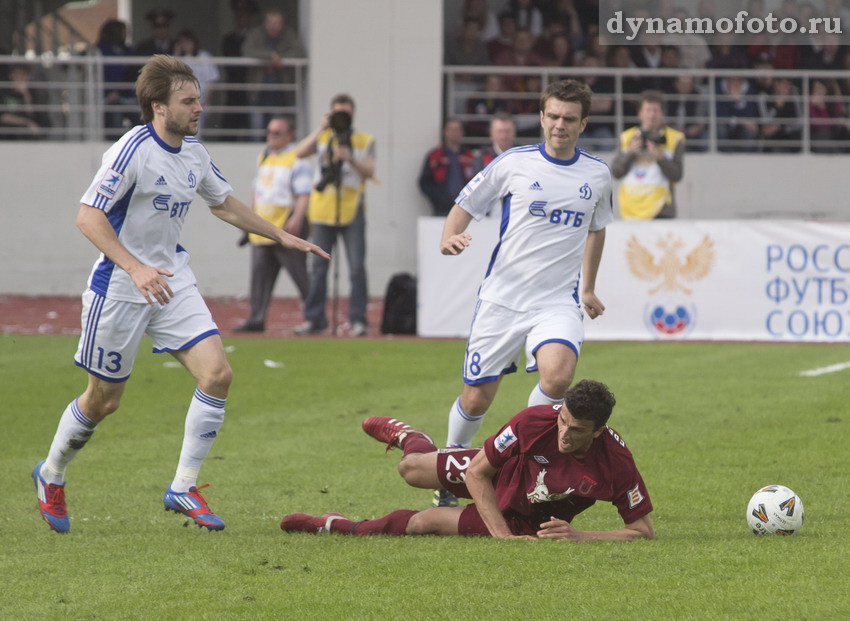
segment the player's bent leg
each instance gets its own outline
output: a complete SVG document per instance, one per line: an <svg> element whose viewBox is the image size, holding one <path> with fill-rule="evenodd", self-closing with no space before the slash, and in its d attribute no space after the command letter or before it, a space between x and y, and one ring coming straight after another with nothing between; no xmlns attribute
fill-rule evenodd
<svg viewBox="0 0 850 621"><path fill-rule="evenodd" d="M429 534L438 535L459 535L458 525L461 514L464 510L464 507L435 507L416 513L410 520L407 525L406 534L411 535L425 535Z"/></svg>
<svg viewBox="0 0 850 621"><path fill-rule="evenodd" d="M493 402L502 378L502 375L495 381L472 385L465 383L460 398L460 404L464 412L471 416L476 417L482 416Z"/></svg>
<svg viewBox="0 0 850 621"><path fill-rule="evenodd" d="M195 378L201 391L208 395L221 399L226 399L232 379L232 370L227 360L221 339L218 334L214 334L195 344L187 349L170 352Z"/></svg>
<svg viewBox="0 0 850 621"><path fill-rule="evenodd" d="M418 488L429 489L433 489L440 486L440 482L437 474L437 464L438 452L431 452L429 453L413 453L409 454L402 459L398 466L399 473L408 485Z"/></svg>
<svg viewBox="0 0 850 621"><path fill-rule="evenodd" d="M572 382L577 364L577 356L571 348L564 344L556 342L543 344L535 353L535 356L540 375L539 390L551 399L562 400Z"/></svg>
<svg viewBox="0 0 850 621"><path fill-rule="evenodd" d="M118 409L126 386L126 381L118 382L110 382L89 374L87 387L85 391L77 400L78 408L95 424L101 422L104 418Z"/></svg>

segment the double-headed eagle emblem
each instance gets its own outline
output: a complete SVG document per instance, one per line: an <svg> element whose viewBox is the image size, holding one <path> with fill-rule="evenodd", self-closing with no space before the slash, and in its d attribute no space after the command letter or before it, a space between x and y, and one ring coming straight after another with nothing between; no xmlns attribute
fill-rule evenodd
<svg viewBox="0 0 850 621"><path fill-rule="evenodd" d="M650 250L640 243L634 234L627 244L626 256L631 273L638 279L650 281L662 280L657 286L650 290L648 294L653 295L661 291L682 292L688 296L693 292L679 281L695 281L703 278L710 272L715 256L714 245L707 234L698 245L685 256L683 261L678 252L685 244L671 233L667 234L654 244L662 250L661 257L657 260Z"/></svg>

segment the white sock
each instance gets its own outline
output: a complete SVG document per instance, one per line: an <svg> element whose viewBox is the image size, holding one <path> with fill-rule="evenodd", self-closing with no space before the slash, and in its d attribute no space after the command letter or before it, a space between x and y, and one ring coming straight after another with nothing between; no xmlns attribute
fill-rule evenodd
<svg viewBox="0 0 850 621"><path fill-rule="evenodd" d="M91 437L97 425L82 413L75 398L66 408L61 417L46 460L42 466L41 474L47 484L64 484L64 479L66 467Z"/></svg>
<svg viewBox="0 0 850 621"><path fill-rule="evenodd" d="M200 468L210 450L218 431L223 423L226 400L213 397L204 393L200 389L196 389L188 410L185 422L184 439L175 477L171 485L172 490L179 493L187 492L192 487L197 486L197 481Z"/></svg>
<svg viewBox="0 0 850 621"><path fill-rule="evenodd" d="M471 447L473 438L482 425L486 412L478 416L472 416L465 412L461 406L460 401L459 397L454 403L449 414L447 447L462 447L467 448Z"/></svg>
<svg viewBox="0 0 850 621"><path fill-rule="evenodd" d="M535 387L530 393L528 401L528 407L539 405L555 405L563 401L563 397L553 397L548 395L541 389L540 382L538 382Z"/></svg>

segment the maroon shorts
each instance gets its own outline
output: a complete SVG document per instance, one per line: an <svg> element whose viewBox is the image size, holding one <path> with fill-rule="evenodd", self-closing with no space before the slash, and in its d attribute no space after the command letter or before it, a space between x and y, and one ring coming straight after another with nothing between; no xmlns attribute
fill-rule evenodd
<svg viewBox="0 0 850 621"><path fill-rule="evenodd" d="M437 459L437 473L442 487L460 498L472 498L465 484L466 472L473 458L481 449L439 449ZM480 515L475 504L468 504L462 512L458 524L458 534L462 536L489 536L490 532ZM535 534L535 530L521 520L506 518L510 530L515 534Z"/></svg>

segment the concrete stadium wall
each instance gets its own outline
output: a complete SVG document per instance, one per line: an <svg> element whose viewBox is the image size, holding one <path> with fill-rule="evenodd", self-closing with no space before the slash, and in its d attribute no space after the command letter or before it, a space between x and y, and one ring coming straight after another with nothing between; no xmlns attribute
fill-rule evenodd
<svg viewBox="0 0 850 621"><path fill-rule="evenodd" d="M22 144L0 143L0 163L3 169L0 217L0 294L49 295L79 295L97 253L74 227L78 202L100 160L105 144ZM697 219L772 218L850 220L850 199L845 191L847 158L840 156L687 155L685 179L678 189L681 217ZM396 146L388 136L383 142L382 184L370 190L368 263L371 295L381 295L392 273L416 269L416 217L427 214L427 206L415 187L419 159L430 143L428 138ZM182 242L191 254L193 268L206 295L243 296L247 291L249 252L235 246L240 233L211 216L200 199L195 200L187 218ZM247 200L258 145L210 145L213 158L234 187L236 196ZM294 290L283 274L275 295L293 297ZM391 158L402 152L412 156L406 165ZM348 293L344 272L341 279L341 293Z"/></svg>

